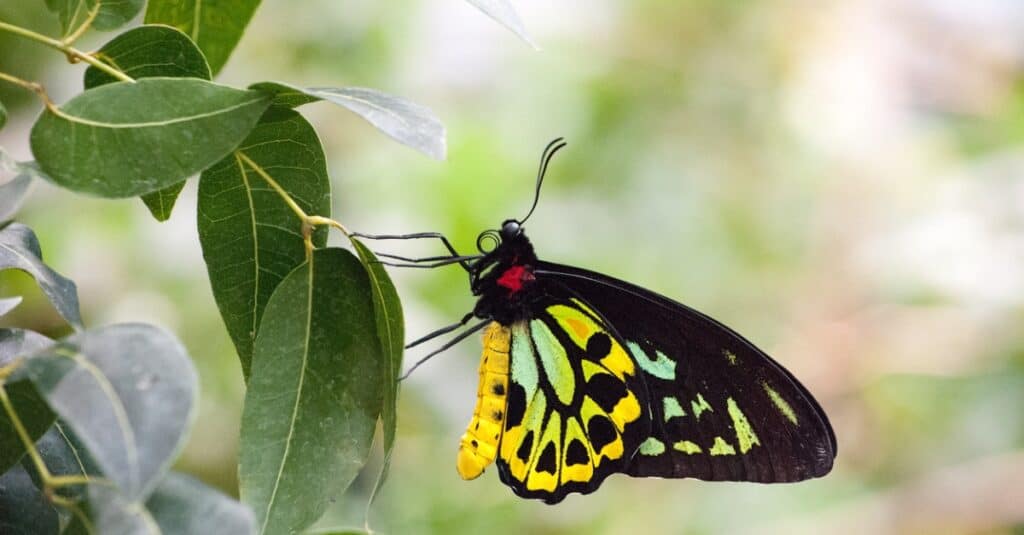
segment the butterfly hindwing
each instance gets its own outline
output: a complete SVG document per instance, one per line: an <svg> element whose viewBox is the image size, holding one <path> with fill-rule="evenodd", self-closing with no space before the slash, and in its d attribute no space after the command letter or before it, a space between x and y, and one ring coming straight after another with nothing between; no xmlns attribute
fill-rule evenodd
<svg viewBox="0 0 1024 535"><path fill-rule="evenodd" d="M627 351L600 319L571 302L551 302L531 318L512 324L509 389L505 426L497 461L502 480L521 496L543 499L549 503L561 501L569 492L592 493L609 474L625 470L632 455L650 427L642 402L645 397L643 381Z"/></svg>
<svg viewBox="0 0 1024 535"><path fill-rule="evenodd" d="M636 476L691 477L708 480L787 482L822 476L830 470L836 449L835 438L826 416L812 396L791 374L741 336L703 314L647 290L593 272L541 262L535 270L538 285L543 285L548 314L562 306L592 314L619 346L624 346L638 371L637 381L626 383L641 402L643 428L635 427L641 436L618 470ZM602 396L595 384L593 398ZM561 322L563 334L572 331Z"/></svg>

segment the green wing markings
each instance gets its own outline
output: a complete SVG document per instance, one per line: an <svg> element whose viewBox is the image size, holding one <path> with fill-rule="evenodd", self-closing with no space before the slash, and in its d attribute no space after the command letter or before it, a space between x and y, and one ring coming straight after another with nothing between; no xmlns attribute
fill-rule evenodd
<svg viewBox="0 0 1024 535"><path fill-rule="evenodd" d="M666 355L660 351L656 351L657 359L653 360L649 356L637 343L629 341L627 344L636 361L644 371L653 376L670 381L675 379L675 369L676 363Z"/></svg>
<svg viewBox="0 0 1024 535"><path fill-rule="evenodd" d="M727 410L733 422L734 428L736 432L739 448L741 453L747 453L754 445L760 445L759 439L755 433L747 419L733 398L729 397L727 400Z"/></svg>
<svg viewBox="0 0 1024 535"><path fill-rule="evenodd" d="M665 397L663 400L663 415L666 422L675 417L681 417L686 416L686 412L675 397Z"/></svg>
<svg viewBox="0 0 1024 535"><path fill-rule="evenodd" d="M666 448L664 443L654 437L650 437L640 445L639 450L640 454L650 456L657 456L664 452Z"/></svg>
<svg viewBox="0 0 1024 535"><path fill-rule="evenodd" d="M713 445L709 451L711 456L734 455L736 453L734 447L727 442L720 436L716 436Z"/></svg>
<svg viewBox="0 0 1024 535"><path fill-rule="evenodd" d="M692 455L693 454L702 453L702 448L694 442L686 440L682 440L674 443L672 448L683 453Z"/></svg>
<svg viewBox="0 0 1024 535"><path fill-rule="evenodd" d="M697 399L691 402L691 408L693 413L695 417L699 419L700 415L705 411L709 411L713 412L713 409L703 397L699 392L697 395Z"/></svg>
<svg viewBox="0 0 1024 535"><path fill-rule="evenodd" d="M544 322L540 320L533 320L530 325L533 340L536 345L546 376L553 387L558 398L563 404L568 405L572 402L575 393L576 379L565 349Z"/></svg>
<svg viewBox="0 0 1024 535"><path fill-rule="evenodd" d="M798 423L798 419L795 412L786 400L776 391L765 382L762 382L762 386L769 397L779 411L792 423L796 426Z"/></svg>

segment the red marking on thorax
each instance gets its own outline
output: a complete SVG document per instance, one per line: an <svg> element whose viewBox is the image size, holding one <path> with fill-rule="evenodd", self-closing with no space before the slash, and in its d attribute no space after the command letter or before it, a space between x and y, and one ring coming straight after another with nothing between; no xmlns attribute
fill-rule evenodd
<svg viewBox="0 0 1024 535"><path fill-rule="evenodd" d="M530 270L523 266L513 265L504 272L497 280L498 285L509 289L510 293L514 293L522 289L524 282L535 280L535 276Z"/></svg>

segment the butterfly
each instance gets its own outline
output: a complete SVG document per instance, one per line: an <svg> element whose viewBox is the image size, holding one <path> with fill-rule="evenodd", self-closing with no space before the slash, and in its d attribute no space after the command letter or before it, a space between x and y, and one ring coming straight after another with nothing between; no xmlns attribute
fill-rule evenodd
<svg viewBox="0 0 1024 535"><path fill-rule="evenodd" d="M411 343L408 348L466 325L472 317L482 320L419 362L483 329L483 350L475 410L457 451L456 469L463 479L475 479L494 461L502 482L519 496L556 504L570 493L592 493L613 472L638 477L693 478L710 481L793 482L824 476L831 470L837 449L836 437L825 413L811 394L792 374L744 337L717 321L685 305L641 287L596 272L539 260L523 226L535 209L549 159L566 144L559 138L547 146L542 157L533 206L522 220L508 219L498 229L482 232L476 241L480 255L460 256L443 235L365 236L375 238L440 237L452 256L413 259L383 254L419 268L460 263L467 271L476 305L462 320Z"/></svg>

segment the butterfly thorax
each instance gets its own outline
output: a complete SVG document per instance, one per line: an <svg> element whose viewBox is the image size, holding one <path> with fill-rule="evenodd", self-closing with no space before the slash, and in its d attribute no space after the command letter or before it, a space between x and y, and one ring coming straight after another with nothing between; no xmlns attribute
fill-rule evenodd
<svg viewBox="0 0 1024 535"><path fill-rule="evenodd" d="M528 317L530 306L538 296L534 271L537 261L532 245L520 226L513 219L504 223L501 231L489 231L481 235L480 241L486 236L499 240L495 248L471 266L470 280L473 294L479 297L474 309L474 315L481 318L494 320L506 326L524 318Z"/></svg>

